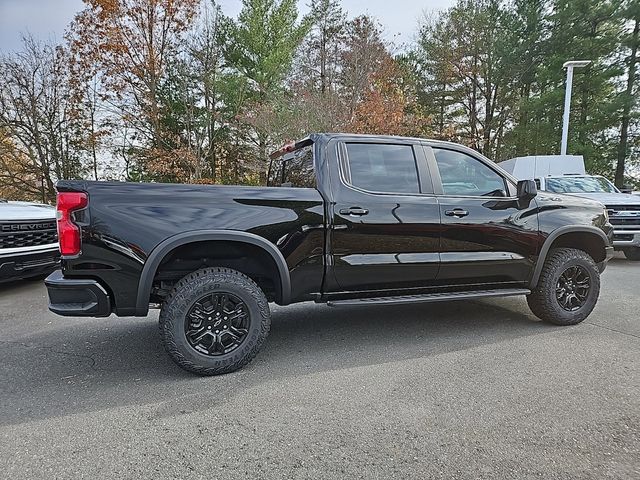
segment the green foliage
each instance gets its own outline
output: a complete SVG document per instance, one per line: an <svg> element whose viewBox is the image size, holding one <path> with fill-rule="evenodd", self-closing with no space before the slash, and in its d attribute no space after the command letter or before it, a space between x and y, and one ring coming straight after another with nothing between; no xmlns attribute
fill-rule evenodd
<svg viewBox="0 0 640 480"><path fill-rule="evenodd" d="M497 160L523 155L550 154L559 152L565 87L565 70L562 66L567 60L586 59L593 61L588 67L575 70L574 75L569 142L570 153L584 155L589 170L611 176L619 140L620 117L625 103L632 102L637 95L622 96L620 80L629 68L622 59L630 44L621 44L621 39L627 38L630 22L623 19L620 13L637 7L637 0L630 1L625 11L617 0L513 0L508 3L491 0L459 0L454 7L423 23L412 55L419 75L420 100L435 118L437 137L462 141Z"/></svg>
<svg viewBox="0 0 640 480"><path fill-rule="evenodd" d="M301 23L297 22L298 14L295 0L243 0L243 7L236 22L231 25L230 34L230 41L227 45L225 54L229 64L250 82L250 88L253 98L259 101L264 101L271 95L281 90L283 81L289 70L296 50L309 30L311 21L304 19Z"/></svg>
<svg viewBox="0 0 640 480"><path fill-rule="evenodd" d="M591 65L575 70L569 138L569 153L584 155L590 171L616 177L616 184L633 183L640 166L640 123L637 58L640 47L640 0L458 0L453 7L423 19L413 44L398 54L383 34L384 26L368 15L347 16L339 0L310 0L308 16L300 19L296 0L244 0L237 19L226 17L214 0L189 0L184 2L145 0L89 0L70 28L66 46L39 49L33 41L26 41L24 51L0 58L0 126L1 134L0 191L24 190L33 196L52 196L56 178L122 178L132 181L150 181L257 184L264 179L269 151L316 130L417 135L465 143L497 161L521 155L550 154L559 152L566 73L562 66L566 60L589 59ZM151 28L142 28L134 19L140 12Z"/></svg>

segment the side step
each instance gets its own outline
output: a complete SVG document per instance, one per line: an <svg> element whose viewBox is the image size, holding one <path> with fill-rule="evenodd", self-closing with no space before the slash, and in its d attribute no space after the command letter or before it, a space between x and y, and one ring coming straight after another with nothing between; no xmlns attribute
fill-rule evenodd
<svg viewBox="0 0 640 480"><path fill-rule="evenodd" d="M527 295L532 292L528 289L496 289L492 290L484 290L461 292L454 292L438 293L415 295L365 298L338 300L327 301L327 305L332 306L374 305L383 305L402 304L421 303L470 299L493 297L499 297L521 295Z"/></svg>

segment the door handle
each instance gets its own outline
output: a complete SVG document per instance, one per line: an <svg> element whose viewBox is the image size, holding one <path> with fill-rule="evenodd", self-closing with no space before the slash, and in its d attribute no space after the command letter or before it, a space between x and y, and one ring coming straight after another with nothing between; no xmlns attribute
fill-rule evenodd
<svg viewBox="0 0 640 480"><path fill-rule="evenodd" d="M446 210L444 215L460 218L464 217L470 214L469 213L469 212L463 209L459 208L456 208L452 210Z"/></svg>
<svg viewBox="0 0 640 480"><path fill-rule="evenodd" d="M365 209L358 207L350 207L352 208L338 210L340 211L338 212L343 215L360 216L366 215L370 212L366 209Z"/></svg>

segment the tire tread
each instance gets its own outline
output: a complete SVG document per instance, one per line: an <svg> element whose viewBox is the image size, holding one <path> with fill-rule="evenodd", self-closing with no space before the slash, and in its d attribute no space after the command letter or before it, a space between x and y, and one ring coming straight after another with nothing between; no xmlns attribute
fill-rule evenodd
<svg viewBox="0 0 640 480"><path fill-rule="evenodd" d="M555 297L555 283L553 279L557 271L569 262L579 259L588 263L591 275L594 280L591 288L595 289L596 301L600 286L598 269L592 257L582 250L570 248L555 248L550 251L545 261L537 286L527 297L527 302L532 312L540 319L558 325L566 326L581 323L591 312L593 307L588 311L577 311L570 317L560 318L558 314L560 308ZM568 314L573 313L564 311Z"/></svg>
<svg viewBox="0 0 640 480"><path fill-rule="evenodd" d="M248 276L235 270L224 267L208 267L190 273L177 282L170 293L166 298L160 314L159 327L161 340L167 352L178 366L190 372L205 376L219 375L232 372L245 366L253 360L259 351L270 330L270 313L267 299L260 287ZM261 319L252 319L260 322L260 332L256 343L247 354L241 356L233 361L220 366L210 367L196 364L184 356L176 342L172 332L173 322L181 320L185 313L179 309L177 300L180 296L184 297L197 288L199 284L214 275L221 283L232 284L242 288L253 297L260 311Z"/></svg>

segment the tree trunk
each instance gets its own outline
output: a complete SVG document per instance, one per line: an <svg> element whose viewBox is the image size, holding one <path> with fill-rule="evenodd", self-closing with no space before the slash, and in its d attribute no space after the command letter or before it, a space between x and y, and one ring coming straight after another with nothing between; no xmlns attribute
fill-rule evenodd
<svg viewBox="0 0 640 480"><path fill-rule="evenodd" d="M320 50L320 70L321 92L323 96L326 91L326 67L327 61L326 38L326 29L323 28L321 33Z"/></svg>
<svg viewBox="0 0 640 480"><path fill-rule="evenodd" d="M640 26L640 19L636 19L632 37L632 42L631 53L629 59L629 64L627 84L624 96L624 100L620 133L620 142L618 148L618 155L615 176L615 185L619 188L623 186L624 182L625 162L627 154L628 134L631 108L634 101L633 93L637 58L637 54Z"/></svg>

